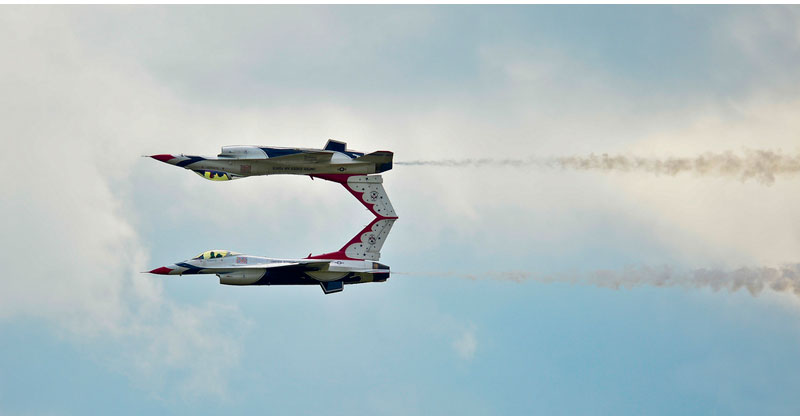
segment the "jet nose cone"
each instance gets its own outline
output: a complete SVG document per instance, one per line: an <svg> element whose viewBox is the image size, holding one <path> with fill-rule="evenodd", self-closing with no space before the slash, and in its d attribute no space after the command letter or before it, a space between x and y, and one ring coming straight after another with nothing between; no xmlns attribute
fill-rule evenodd
<svg viewBox="0 0 800 420"><path fill-rule="evenodd" d="M149 271L149 273L163 275L167 275L172 271L170 268L164 267L163 266Z"/></svg>
<svg viewBox="0 0 800 420"><path fill-rule="evenodd" d="M175 159L175 156L168 154L160 154L156 155L151 155L150 157L157 160L167 163L168 163L169 160Z"/></svg>

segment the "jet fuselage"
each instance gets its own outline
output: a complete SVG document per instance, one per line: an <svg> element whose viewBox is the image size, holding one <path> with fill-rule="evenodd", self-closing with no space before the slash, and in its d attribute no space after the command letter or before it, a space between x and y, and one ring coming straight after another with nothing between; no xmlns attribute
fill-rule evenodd
<svg viewBox="0 0 800 420"><path fill-rule="evenodd" d="M367 154L346 150L344 143L329 141L325 149L306 149L251 146L225 146L217 157L207 157L203 156L162 154L149 156L157 160L190 170L207 179L217 181L224 181L251 176L283 174L308 175L327 174L373 174L383 172L392 168L392 152L380 151Z"/></svg>
<svg viewBox="0 0 800 420"><path fill-rule="evenodd" d="M248 255L222 250L205 251L194 258L149 271L151 274L176 275L212 274L219 276L220 285L320 285L326 293L341 291L344 284L350 284L387 281L390 273L389 267L374 261L364 260L308 258L304 259L280 259Z"/></svg>

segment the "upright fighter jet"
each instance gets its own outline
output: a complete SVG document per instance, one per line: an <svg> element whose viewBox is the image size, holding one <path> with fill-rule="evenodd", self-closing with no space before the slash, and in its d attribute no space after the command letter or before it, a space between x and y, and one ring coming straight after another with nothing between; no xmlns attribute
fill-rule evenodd
<svg viewBox="0 0 800 420"><path fill-rule="evenodd" d="M281 174L313 175L320 174L375 174L390 170L392 166L393 153L388 151L378 151L368 154L347 150L346 143L330 139L323 149L310 149L255 146L224 146L217 158L200 156L161 154L148 156L163 162L190 170L207 179L215 181L226 181L251 176Z"/></svg>
<svg viewBox="0 0 800 420"><path fill-rule="evenodd" d="M375 221L369 225L337 252L313 256L302 259L279 259L249 255L223 250L206 251L191 259L151 270L151 274L172 275L213 274L218 276L221 285L320 285L325 294L343 291L344 285L372 282L385 282L390 275L389 266L378 263L379 252L391 227L391 223Z"/></svg>

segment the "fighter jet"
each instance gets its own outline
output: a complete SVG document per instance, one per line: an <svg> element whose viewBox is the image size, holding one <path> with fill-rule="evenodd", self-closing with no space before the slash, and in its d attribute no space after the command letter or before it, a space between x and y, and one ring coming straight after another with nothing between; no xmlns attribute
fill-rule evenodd
<svg viewBox="0 0 800 420"><path fill-rule="evenodd" d="M352 284L387 281L391 268L378 262L381 248L396 218L377 217L338 251L299 259L278 259L249 255L223 250L212 250L204 252L191 259L151 270L151 274L170 275L213 274L218 275L220 284L227 285L312 285L319 284L325 294L341 292L346 284Z"/></svg>
<svg viewBox="0 0 800 420"><path fill-rule="evenodd" d="M221 152L216 158L203 156L162 154L148 156L154 159L193 171L202 177L214 181L227 181L248 176L282 174L314 175L319 174L356 174L363 175L380 173L392 169L393 153L388 151L378 151L368 154L347 150L346 143L330 139L323 149L309 149L251 146L223 146Z"/></svg>

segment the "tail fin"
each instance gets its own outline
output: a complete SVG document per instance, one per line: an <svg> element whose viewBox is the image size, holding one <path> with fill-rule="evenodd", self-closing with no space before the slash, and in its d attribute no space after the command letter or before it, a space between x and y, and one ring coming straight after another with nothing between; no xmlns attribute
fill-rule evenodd
<svg viewBox="0 0 800 420"><path fill-rule="evenodd" d="M343 186L370 211L378 218L396 218L397 216L391 203L382 185L383 180L381 175L355 175L333 174L319 174L310 176L313 178L318 178L341 184Z"/></svg>
<svg viewBox="0 0 800 420"><path fill-rule="evenodd" d="M392 169L393 156L393 152L387 151L377 151L359 157L354 160L359 161L373 163L376 165L376 173L384 172Z"/></svg>
<svg viewBox="0 0 800 420"><path fill-rule="evenodd" d="M354 159L357 161L371 163L375 164L377 174L392 169L393 152L387 151L377 151L375 152L360 156ZM331 139L329 139L325 145L324 150L338 152L346 153L347 143Z"/></svg>
<svg viewBox="0 0 800 420"><path fill-rule="evenodd" d="M377 217L342 247L339 251L306 257L310 259L345 259L378 261L380 257L380 251L397 217L395 212L382 185L382 175L370 175L319 174L312 176L341 184L368 209Z"/></svg>
<svg viewBox="0 0 800 420"><path fill-rule="evenodd" d="M380 251L396 219L397 218L381 218L379 217L375 219L343 246L339 251L307 257L310 259L338 259L367 260L378 261L380 257Z"/></svg>

